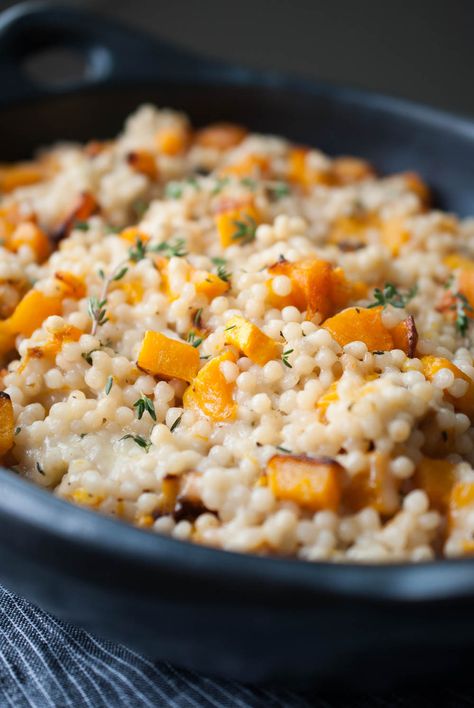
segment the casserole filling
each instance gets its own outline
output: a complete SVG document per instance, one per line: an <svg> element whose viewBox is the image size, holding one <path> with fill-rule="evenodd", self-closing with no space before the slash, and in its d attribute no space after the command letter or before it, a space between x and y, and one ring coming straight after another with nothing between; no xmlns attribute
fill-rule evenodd
<svg viewBox="0 0 474 708"><path fill-rule="evenodd" d="M430 208L429 189L415 172L379 177L363 159L329 156L278 137L253 134L240 126L221 123L194 130L185 115L144 105L131 116L115 141L59 145L40 151L33 161L0 166L0 391L0 456L4 465L67 500L176 538L241 552L297 556L306 560L419 561L474 553L474 223Z"/></svg>

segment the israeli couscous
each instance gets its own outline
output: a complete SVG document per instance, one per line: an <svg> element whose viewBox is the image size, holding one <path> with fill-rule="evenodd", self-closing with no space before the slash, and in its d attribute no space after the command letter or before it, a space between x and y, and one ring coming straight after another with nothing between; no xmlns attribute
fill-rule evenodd
<svg viewBox="0 0 474 708"><path fill-rule="evenodd" d="M3 464L62 498L173 537L235 551L294 556L308 560L419 561L474 553L474 223L430 208L428 188L414 172L379 178L364 160L329 156L278 137L252 134L239 125L215 124L195 131L183 114L143 105L128 121L115 141L57 145L42 151L30 162L0 166L0 366L0 454Z"/></svg>

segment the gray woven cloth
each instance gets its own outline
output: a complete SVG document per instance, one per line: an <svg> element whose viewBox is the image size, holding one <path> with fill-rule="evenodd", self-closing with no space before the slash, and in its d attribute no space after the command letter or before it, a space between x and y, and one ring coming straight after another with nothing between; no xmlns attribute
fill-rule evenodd
<svg viewBox="0 0 474 708"><path fill-rule="evenodd" d="M249 687L231 682L217 681L185 671L176 669L166 663L155 664L124 646L99 639L82 630L57 620L4 589L0 587L0 708L5 706L43 708L134 708L164 706L188 708L266 707L305 708L310 705L331 708L419 708L437 705L458 707L474 705L474 701L464 692L445 690L430 696L423 690L408 695L362 696L340 698L296 693L288 690Z"/></svg>

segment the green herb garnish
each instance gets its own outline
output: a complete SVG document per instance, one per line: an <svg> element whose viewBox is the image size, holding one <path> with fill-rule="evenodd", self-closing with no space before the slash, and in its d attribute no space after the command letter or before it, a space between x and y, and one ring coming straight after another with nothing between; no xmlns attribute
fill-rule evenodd
<svg viewBox="0 0 474 708"><path fill-rule="evenodd" d="M174 431L179 425L183 416L183 414L181 414L174 422L172 425L170 429L170 432L174 432Z"/></svg>
<svg viewBox="0 0 474 708"><path fill-rule="evenodd" d="M113 376L110 375L107 380L107 382L105 388L105 394L108 396L112 388L114 381Z"/></svg>
<svg viewBox="0 0 474 708"><path fill-rule="evenodd" d="M204 339L202 337L198 337L195 332L191 330L188 334L187 337L187 342L191 344L194 348L198 348Z"/></svg>
<svg viewBox="0 0 474 708"><path fill-rule="evenodd" d="M249 215L245 215L241 220L235 220L234 223L237 229L232 236L232 240L240 241L241 245L247 244L253 241L256 235L257 224L254 218Z"/></svg>
<svg viewBox="0 0 474 708"><path fill-rule="evenodd" d="M285 351L284 351L282 355L282 361L285 366L289 368L292 368L292 365L289 363L288 358L291 353L293 353L294 349L289 349Z"/></svg>
<svg viewBox="0 0 474 708"><path fill-rule="evenodd" d="M151 246L149 249L150 251L162 253L168 258L175 257L183 257L187 255L187 251L185 249L185 239L178 238L173 242L163 242L155 246Z"/></svg>
<svg viewBox="0 0 474 708"><path fill-rule="evenodd" d="M137 416L140 421L145 413L148 413L152 419L155 423L157 419L153 401L146 395L142 394L142 395L133 405L136 410Z"/></svg>
<svg viewBox="0 0 474 708"><path fill-rule="evenodd" d="M73 229L83 231L88 231L90 226L88 222L86 221L76 221L75 223L74 221Z"/></svg>
<svg viewBox="0 0 474 708"><path fill-rule="evenodd" d="M147 454L152 444L150 440L147 439L140 435L126 434L120 440L132 439L138 446L144 449Z"/></svg>
<svg viewBox="0 0 474 708"><path fill-rule="evenodd" d="M391 305L396 308L403 308L414 298L417 293L417 286L412 287L409 291L403 293L398 290L396 286L391 283L386 283L383 290L376 288L374 291L375 302L368 305L368 309L379 306L387 307L386 306Z"/></svg>

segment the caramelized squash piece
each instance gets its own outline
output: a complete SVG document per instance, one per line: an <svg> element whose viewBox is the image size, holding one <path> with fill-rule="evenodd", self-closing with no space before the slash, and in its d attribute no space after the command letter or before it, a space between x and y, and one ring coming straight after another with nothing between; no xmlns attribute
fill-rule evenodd
<svg viewBox="0 0 474 708"><path fill-rule="evenodd" d="M255 235L255 230L260 221L260 216L258 211L251 202L242 206L230 209L216 214L215 220L222 248L226 248L232 245L242 245L254 239Z"/></svg>
<svg viewBox="0 0 474 708"><path fill-rule="evenodd" d="M210 148L222 151L235 147L243 141L246 136L248 131L242 126L232 123L223 122L211 124L197 131L195 138L195 143L201 147Z"/></svg>
<svg viewBox="0 0 474 708"><path fill-rule="evenodd" d="M474 416L474 383L465 373L449 360L443 357L425 356L421 359L423 366L423 372L426 378L431 381L439 370L446 368L453 372L456 379L462 379L468 383L467 391L461 396L457 398L451 395L448 391L444 390L444 396L459 411L470 417Z"/></svg>
<svg viewBox="0 0 474 708"><path fill-rule="evenodd" d="M204 277L200 276L196 280L192 277L192 282L194 283L197 293L204 295L210 300L223 294L228 291L230 287L230 283L222 279L215 274L211 273L206 273Z"/></svg>
<svg viewBox="0 0 474 708"><path fill-rule="evenodd" d="M306 189L316 185L331 185L333 182L333 178L329 169L325 170L312 168L309 164L307 159L310 149L303 147L298 147L290 150L289 156L288 179Z"/></svg>
<svg viewBox="0 0 474 708"><path fill-rule="evenodd" d="M17 335L22 335L29 338L33 332L40 327L45 319L50 316L62 314L62 303L60 298L48 297L38 290L33 289L28 292L17 305L12 315L7 319L0 322L0 353L4 354L14 348L15 339Z"/></svg>
<svg viewBox="0 0 474 708"><path fill-rule="evenodd" d="M207 362L186 390L183 397L184 407L197 409L212 421L219 422L229 422L235 419L237 411L237 405L233 398L233 394L235 386L234 382L228 382L221 370L220 366L223 361L236 361L236 356L228 350Z"/></svg>
<svg viewBox="0 0 474 708"><path fill-rule="evenodd" d="M413 480L416 487L424 490L429 498L430 506L443 513L448 509L451 496L451 492L456 481L455 470L455 465L444 459L435 459L423 457L417 466Z"/></svg>
<svg viewBox="0 0 474 708"><path fill-rule="evenodd" d="M393 328L390 331L395 349L402 349L408 357L412 358L415 356L418 339L418 334L414 319L410 314L408 317Z"/></svg>
<svg viewBox="0 0 474 708"><path fill-rule="evenodd" d="M235 316L226 321L225 332L226 343L234 346L242 352L255 363L261 366L265 365L269 361L280 357L281 351L281 345L269 337L255 325L241 316Z"/></svg>
<svg viewBox="0 0 474 708"><path fill-rule="evenodd" d="M52 334L48 341L43 344L29 348L28 347L26 359L49 357L54 358L61 350L64 343L78 341L84 332L78 328L72 325L65 325L62 329L57 331Z"/></svg>
<svg viewBox="0 0 474 708"><path fill-rule="evenodd" d="M383 307L367 308L352 307L344 310L333 317L326 320L322 326L329 331L332 337L342 346L354 341L361 341L365 343L369 351L388 351L396 348L401 349L410 357L414 356L416 347L417 335L413 319L411 316L394 328L389 330L383 325L382 316Z"/></svg>
<svg viewBox="0 0 474 708"><path fill-rule="evenodd" d="M265 156L257 154L250 154L245 157L239 162L227 165L220 170L220 174L224 176L227 175L243 178L247 177L256 178L263 176L268 172L270 166L268 158Z"/></svg>
<svg viewBox="0 0 474 708"><path fill-rule="evenodd" d="M59 283L60 290L63 292L66 297L79 300L85 297L86 293L86 287L83 279L67 271L57 271L54 277Z"/></svg>
<svg viewBox="0 0 474 708"><path fill-rule="evenodd" d="M275 455L267 463L267 475L268 485L277 499L294 502L300 506L314 512L327 509L334 511L338 509L341 497L342 485L342 468L336 461L329 458L313 458L304 456L280 455Z"/></svg>
<svg viewBox="0 0 474 708"><path fill-rule="evenodd" d="M56 230L52 237L53 240L57 242L67 237L77 222L85 221L99 211L99 205L94 195L88 191L84 191L79 196L75 205L63 222Z"/></svg>
<svg viewBox="0 0 474 708"><path fill-rule="evenodd" d="M397 479L390 473L388 456L376 451L370 455L369 467L353 476L344 490L343 505L350 513L354 513L366 507L371 507L384 516L391 515L400 508L399 489L402 480Z"/></svg>
<svg viewBox="0 0 474 708"><path fill-rule="evenodd" d="M200 361L198 350L189 344L168 337L159 332L148 330L145 334L138 357L138 366L149 374L166 378L177 378L186 381L192 381L198 372Z"/></svg>
<svg viewBox="0 0 474 708"><path fill-rule="evenodd" d="M41 263L47 259L51 252L51 244L47 235L39 226L31 221L24 221L16 227L6 243L8 249L16 253L21 247L25 245L29 246L34 253L36 257L37 262Z"/></svg>
<svg viewBox="0 0 474 708"><path fill-rule="evenodd" d="M328 237L328 242L337 245L343 250L356 250L366 244L368 239L368 231L371 229L378 229L380 226L380 220L377 214L370 212L362 211L358 211L350 216L341 216L335 219L331 225Z"/></svg>
<svg viewBox="0 0 474 708"><path fill-rule="evenodd" d="M145 150L136 150L138 151L133 151L127 154L127 162L133 170L142 174L153 180L157 178L158 172L154 154Z"/></svg>
<svg viewBox="0 0 474 708"><path fill-rule="evenodd" d="M13 406L9 395L2 391L0 391L0 458L6 454L10 450L13 445L14 439L14 419Z"/></svg>
<svg viewBox="0 0 474 708"><path fill-rule="evenodd" d="M428 187L417 173L413 172L407 172L403 174L406 185L408 189L416 194L420 200L423 207L429 207L431 200L431 196L430 191Z"/></svg>
<svg viewBox="0 0 474 708"><path fill-rule="evenodd" d="M148 242L150 237L136 226L131 226L126 228L120 232L120 237L124 239L133 245L135 245L138 240L144 244Z"/></svg>
<svg viewBox="0 0 474 708"><path fill-rule="evenodd" d="M60 298L47 296L39 290L32 289L24 296L17 306L14 312L8 321L10 330L16 335L20 334L26 337L30 337L34 331L40 327L45 319L53 315L60 315L62 312L62 303Z"/></svg>
<svg viewBox="0 0 474 708"><path fill-rule="evenodd" d="M18 188L33 185L43 180L46 176L44 167L35 162L21 162L14 164L8 164L0 165L0 191L6 193L10 192Z"/></svg>
<svg viewBox="0 0 474 708"><path fill-rule="evenodd" d="M158 150L161 153L168 156L175 156L185 152L189 143L189 131L183 126L169 126L171 127L159 129L155 137L155 143Z"/></svg>
<svg viewBox="0 0 474 708"><path fill-rule="evenodd" d="M272 276L285 275L290 279L292 286L291 292L285 296L277 295L272 288L273 278L267 281L267 299L271 305L280 309L291 304L301 311L306 311L306 319L312 319L318 312L324 320L339 309L345 307L350 300L358 299L365 296L366 292L365 286L349 282L341 268L333 268L331 264L323 260L315 258L311 258L294 262L282 260L274 264L267 269Z"/></svg>
<svg viewBox="0 0 474 708"><path fill-rule="evenodd" d="M339 185L344 185L362 181L375 176L374 168L366 161L360 158L345 156L341 156L333 160L331 167L331 171L335 181Z"/></svg>
<svg viewBox="0 0 474 708"><path fill-rule="evenodd" d="M411 236L410 232L405 225L405 217L397 216L389 219L382 223L381 228L381 240L389 249L391 253L395 257L399 255L401 247L410 240Z"/></svg>

